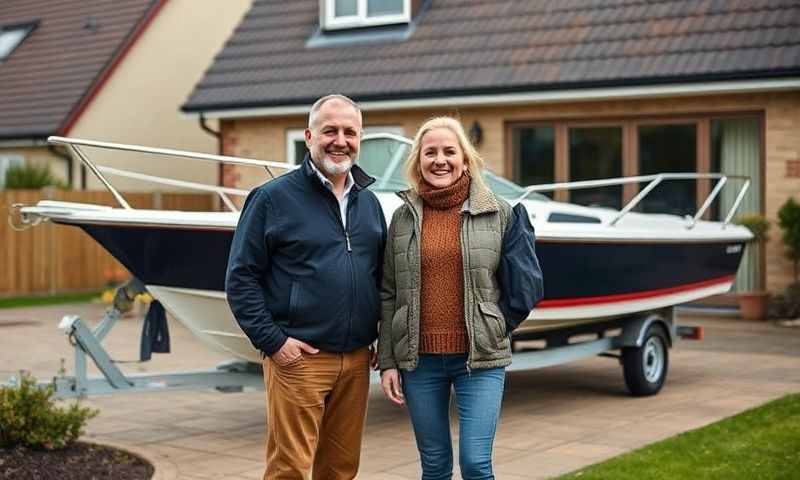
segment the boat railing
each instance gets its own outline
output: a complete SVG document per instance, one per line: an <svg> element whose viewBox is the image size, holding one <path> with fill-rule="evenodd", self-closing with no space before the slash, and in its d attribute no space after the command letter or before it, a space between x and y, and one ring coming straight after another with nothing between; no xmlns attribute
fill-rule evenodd
<svg viewBox="0 0 800 480"><path fill-rule="evenodd" d="M163 185L216 193L228 209L238 213L238 209L229 196L246 196L250 191L239 189L179 180L99 165L92 161L80 147L85 147L150 154L229 164L262 167L274 178L271 168L290 170L298 168L296 164L268 161L163 148L152 147L55 136L49 136L48 142L65 146L74 153L111 193L123 209L133 209L130 205L104 174L133 179ZM412 142L408 139L398 135L386 133L376 133L363 136L363 140L376 139L386 139L396 141L410 145ZM402 160L400 155L395 155L391 162L396 168Z"/></svg>
<svg viewBox="0 0 800 480"><path fill-rule="evenodd" d="M112 194L123 209L133 209L103 173L164 185L216 193L229 210L238 212L238 208L229 196L246 196L250 191L235 188L184 181L98 165L89 159L81 147L87 147L168 156L227 164L262 167L274 178L271 168L290 170L299 167L294 164L178 150L55 136L50 136L47 142L64 145L75 154ZM692 229L731 179L744 181L737 194L723 221L723 228L729 224L742 201L750 185L750 180L747 176L729 175L718 173L662 173L652 175L634 176L597 180L576 181L534 185L522 187L523 193L513 200L517 203L534 193L548 192L560 190L575 190L648 182L607 224L613 227L663 181L680 180L718 180L694 216L690 218L687 228ZM378 139L393 140L410 146L412 142L407 138L398 135L386 133L364 135L363 140ZM403 161L402 151L398 150L390 160L390 164L380 185L386 182Z"/></svg>
<svg viewBox="0 0 800 480"><path fill-rule="evenodd" d="M227 208L238 213L238 209L229 196L246 196L249 192L245 190L173 179L104 166L95 164L80 147L88 147L111 150L133 152L198 160L218 163L262 167L274 176L270 168L277 168L285 170L295 169L299 166L288 163L259 160L170 149L90 140L55 136L50 136L47 142L64 145L78 157L83 163L111 193L123 209L133 209L130 205L104 174L119 176L159 184L216 193Z"/></svg>
<svg viewBox="0 0 800 480"><path fill-rule="evenodd" d="M739 180L744 181L727 213L723 222L723 228L729 224L742 201L750 185L750 177L735 175L729 175L718 173L663 173L650 175L622 177L610 179L567 182L533 185L524 188L524 192L515 201L521 201L533 193L551 192L558 190L574 190L649 182L608 222L608 226L614 226L631 211L660 184L664 181L677 180L717 180L716 184L707 196L701 206L691 218L687 225L688 230L694 228L698 220L702 217L725 186L729 180Z"/></svg>
<svg viewBox="0 0 800 480"><path fill-rule="evenodd" d="M607 223L613 227L664 180L717 180L715 185L686 227L692 229L718 196L729 180L739 180L743 181L734 201L723 222L723 228L728 225L738 209L750 185L750 180L748 176L729 175L718 173L665 173L649 175L623 177L608 179L541 184L523 187L524 193L515 199L515 203L524 199L532 193L537 193L561 190L575 190L637 183L650 182L642 189ZM379 186L384 186L401 162L399 155L394 155ZM363 138L382 138L395 140L410 146L413 142L409 139L401 136L385 133L368 135Z"/></svg>

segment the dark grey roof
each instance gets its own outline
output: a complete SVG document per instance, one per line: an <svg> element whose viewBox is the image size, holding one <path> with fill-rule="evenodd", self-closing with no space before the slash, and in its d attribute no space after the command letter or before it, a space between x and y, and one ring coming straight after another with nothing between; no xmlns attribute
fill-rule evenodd
<svg viewBox="0 0 800 480"><path fill-rule="evenodd" d="M307 104L319 96L333 92L347 94L361 101L605 86L773 77L800 74L800 0L693 0L673 1L611 0L429 0L410 36L404 41L360 42L332 47L306 47L318 28L319 0L257 0L184 106L184 111L195 111Z"/></svg>
<svg viewBox="0 0 800 480"><path fill-rule="evenodd" d="M93 86L115 59L135 28L148 12L158 4L158 0L1 0L0 5L0 26L38 21L37 27L0 66L0 139L39 138L58 133Z"/></svg>

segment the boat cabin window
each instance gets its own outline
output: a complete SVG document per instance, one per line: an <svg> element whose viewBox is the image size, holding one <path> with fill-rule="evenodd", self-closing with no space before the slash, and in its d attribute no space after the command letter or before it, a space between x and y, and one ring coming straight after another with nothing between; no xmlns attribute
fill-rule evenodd
<svg viewBox="0 0 800 480"><path fill-rule="evenodd" d="M410 152L411 145L391 137L374 137L365 139L361 142L358 165L371 176L375 177L376 181L371 186L371 190L395 192L407 189L408 185L405 173L405 162ZM525 192L524 188L511 181L485 170L482 175L487 185L493 192L509 201L518 201ZM550 201L546 196L531 192L525 198L529 200Z"/></svg>
<svg viewBox="0 0 800 480"><path fill-rule="evenodd" d="M548 218L548 222L553 223L586 223L597 224L602 223L600 219L596 217L567 213L556 212L551 212Z"/></svg>

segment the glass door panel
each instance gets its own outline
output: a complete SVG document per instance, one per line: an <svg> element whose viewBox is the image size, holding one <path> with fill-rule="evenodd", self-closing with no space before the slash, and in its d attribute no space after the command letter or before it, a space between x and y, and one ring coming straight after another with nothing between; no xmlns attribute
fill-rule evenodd
<svg viewBox="0 0 800 480"><path fill-rule="evenodd" d="M643 125L638 127L639 161L639 175L647 175L662 173L693 173L697 171L697 150L696 125L692 124L664 125ZM648 213L667 213L679 215L693 215L697 210L696 180L664 180L639 203L637 210ZM641 184L642 189L647 184Z"/></svg>
<svg viewBox="0 0 800 480"><path fill-rule="evenodd" d="M579 181L622 177L622 127L577 127L569 129L569 181ZM582 205L608 207L617 209L621 207L623 185L576 190L570 190L570 201Z"/></svg>
<svg viewBox="0 0 800 480"><path fill-rule="evenodd" d="M514 180L523 187L537 184L547 184L555 182L555 141L554 128L550 126L537 126L533 127L517 127L512 130ZM543 194L552 198L552 192L547 192Z"/></svg>

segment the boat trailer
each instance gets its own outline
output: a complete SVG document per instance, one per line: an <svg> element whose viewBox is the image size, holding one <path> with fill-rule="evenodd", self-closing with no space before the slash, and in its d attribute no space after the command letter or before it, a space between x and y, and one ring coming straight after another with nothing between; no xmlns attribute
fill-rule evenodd
<svg viewBox="0 0 800 480"><path fill-rule="evenodd" d="M124 374L101 343L121 317L132 308L135 296L146 292L145 286L135 278L117 289L112 305L105 313L100 323L92 330L78 315L63 316L58 328L64 332L74 349L74 375L66 375L63 365L58 375L48 382L38 382L41 388L53 387L54 398L84 398L88 396L114 393L166 391L170 390L212 388L222 392L239 392L246 388L263 389L261 365L248 362L233 360L219 364L215 369L144 374ZM87 373L87 359L91 359L103 376L89 377ZM19 381L13 376L7 384L14 387Z"/></svg>
<svg viewBox="0 0 800 480"><path fill-rule="evenodd" d="M622 366L626 385L633 396L656 395L665 382L668 370L668 350L677 338L702 339L702 327L677 327L675 308L671 307L662 310L561 329L536 332L521 332L512 338L513 361L507 371L520 371L554 366L594 356L617 358ZM64 368L49 382L40 382L41 387L53 387L55 398L84 398L88 396L116 393L168 391L182 389L215 389L221 392L240 392L246 389L264 389L261 364L236 360L221 363L214 369L165 373L126 374L121 371L102 344L103 340L122 316L131 309L136 295L146 292L145 285L134 279L117 290L113 303L97 326L93 330L77 315L64 315L59 326L74 347L74 375L66 375ZM92 360L103 376L89 377L87 373L88 358ZM380 383L379 372L372 372L371 383ZM18 382L13 376L7 384L14 385ZM531 348L531 343L539 343Z"/></svg>

